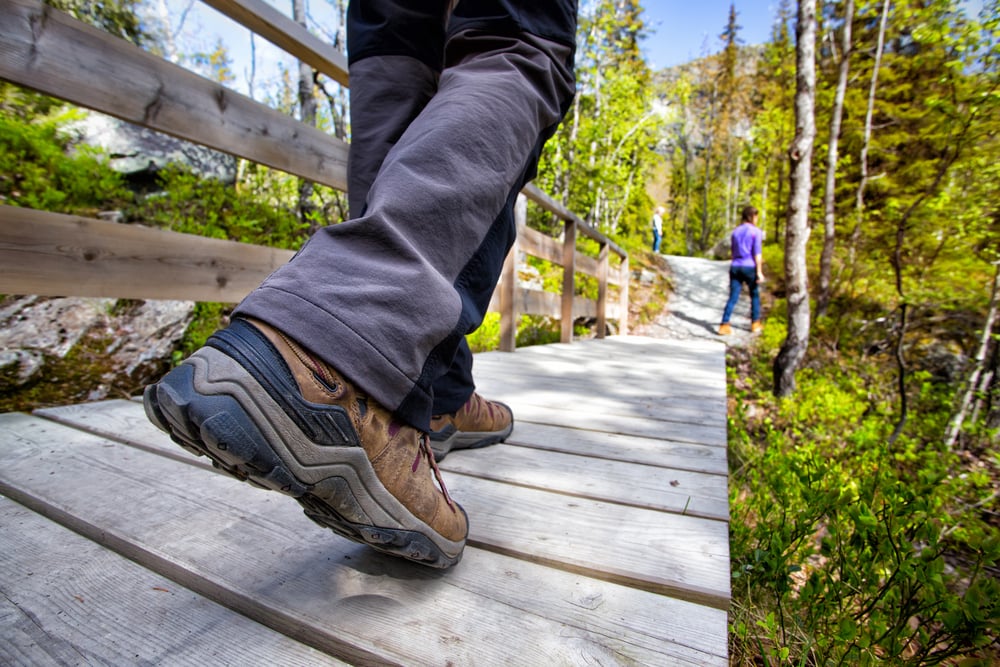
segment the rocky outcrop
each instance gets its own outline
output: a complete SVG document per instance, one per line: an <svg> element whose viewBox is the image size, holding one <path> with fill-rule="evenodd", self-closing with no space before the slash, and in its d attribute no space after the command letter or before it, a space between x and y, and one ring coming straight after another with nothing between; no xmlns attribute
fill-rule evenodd
<svg viewBox="0 0 1000 667"><path fill-rule="evenodd" d="M82 375L89 379L89 385L73 395L97 401L114 393L126 394L157 376L169 362L193 316L194 303L189 301L128 301L94 298L51 298L25 296L8 298L0 304L0 393L8 395L24 390L41 381L51 368L77 355L83 359L75 363L91 365L93 372Z"/></svg>
<svg viewBox="0 0 1000 667"><path fill-rule="evenodd" d="M108 163L115 170L124 174L135 185L146 189L155 187L155 174L169 164L178 164L197 174L229 184L235 183L237 166L236 157L138 126L102 114L90 112L84 118L70 126L70 131L76 133L79 142L102 149L108 156Z"/></svg>

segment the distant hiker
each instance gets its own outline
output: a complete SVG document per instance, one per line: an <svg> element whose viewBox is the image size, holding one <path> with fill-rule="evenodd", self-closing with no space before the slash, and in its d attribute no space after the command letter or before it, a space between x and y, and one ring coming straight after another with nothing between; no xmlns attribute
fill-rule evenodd
<svg viewBox="0 0 1000 667"><path fill-rule="evenodd" d="M760 310L759 283L764 281L762 266L762 251L763 231L756 226L758 218L758 209L749 205L742 208L741 223L731 234L730 292L718 332L720 336L733 333L729 322L735 307L739 299L743 284L747 285L751 299L751 333L757 333L763 329Z"/></svg>
<svg viewBox="0 0 1000 667"><path fill-rule="evenodd" d="M652 219L652 225L653 239L652 250L655 254L659 252L662 238L662 215L666 210L661 206L655 209Z"/></svg>

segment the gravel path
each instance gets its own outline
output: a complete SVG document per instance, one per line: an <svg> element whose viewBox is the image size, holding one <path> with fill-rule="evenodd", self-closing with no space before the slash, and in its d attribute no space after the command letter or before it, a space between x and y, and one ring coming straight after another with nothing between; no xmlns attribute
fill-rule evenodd
<svg viewBox="0 0 1000 667"><path fill-rule="evenodd" d="M744 289L731 321L733 332L731 336L718 336L717 331L728 295L728 260L717 261L701 258L674 256L663 256L670 268L673 291L663 312L652 322L637 328L634 334L662 338L685 339L709 339L733 345L745 345L750 338L749 296Z"/></svg>

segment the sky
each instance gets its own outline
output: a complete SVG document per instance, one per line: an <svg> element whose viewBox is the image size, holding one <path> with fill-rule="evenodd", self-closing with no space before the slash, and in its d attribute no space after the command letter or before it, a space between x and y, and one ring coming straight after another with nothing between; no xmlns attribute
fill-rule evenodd
<svg viewBox="0 0 1000 667"><path fill-rule="evenodd" d="M734 2L741 40L747 45L764 43L769 37L779 0L645 0L643 4L648 36L641 45L650 65L656 69L678 65L704 55L719 52L722 47L720 36L727 23L730 3ZM249 77L250 47L249 31L220 14L203 2L190 3L186 0L165 0L169 11L175 18L184 9L190 7L179 42L182 50L189 52L196 50L211 51L218 37L226 45L232 59L232 69L237 78L232 86L245 93ZM266 90L269 79L276 77L276 63L283 60L287 67L295 67L291 58L261 38L256 38L257 62L256 85ZM307 0L307 11L313 20L320 22L331 13L329 0ZM266 0L270 4L290 16L292 0Z"/></svg>
<svg viewBox="0 0 1000 667"><path fill-rule="evenodd" d="M719 52L724 44L719 37L728 23L730 4L734 5L737 13L737 25L741 27L738 33L744 45L762 44L769 39L778 6L777 0L647 0L643 3L645 23L651 35L642 45L649 64L655 69L681 64L702 56Z"/></svg>

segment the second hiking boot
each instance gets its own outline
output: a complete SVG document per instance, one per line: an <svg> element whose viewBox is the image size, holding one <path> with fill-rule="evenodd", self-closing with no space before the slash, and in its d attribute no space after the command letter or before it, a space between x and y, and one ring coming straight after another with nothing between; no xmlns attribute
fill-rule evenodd
<svg viewBox="0 0 1000 667"><path fill-rule="evenodd" d="M509 436L513 428L513 417L511 409L504 403L486 400L475 391L465 404L455 413L433 416L431 422L430 441L436 460L441 461L451 450L479 448L502 442Z"/></svg>
<svg viewBox="0 0 1000 667"><path fill-rule="evenodd" d="M352 540L370 545L377 550L438 568L448 567L460 561L469 528L464 510L449 497L438 472L427 435L394 420L390 412L363 394L355 385L280 332L260 322L236 319L229 327L212 335L203 347L144 392L144 406L151 421L189 451L209 457L218 468L243 481L294 496L311 519Z"/></svg>

